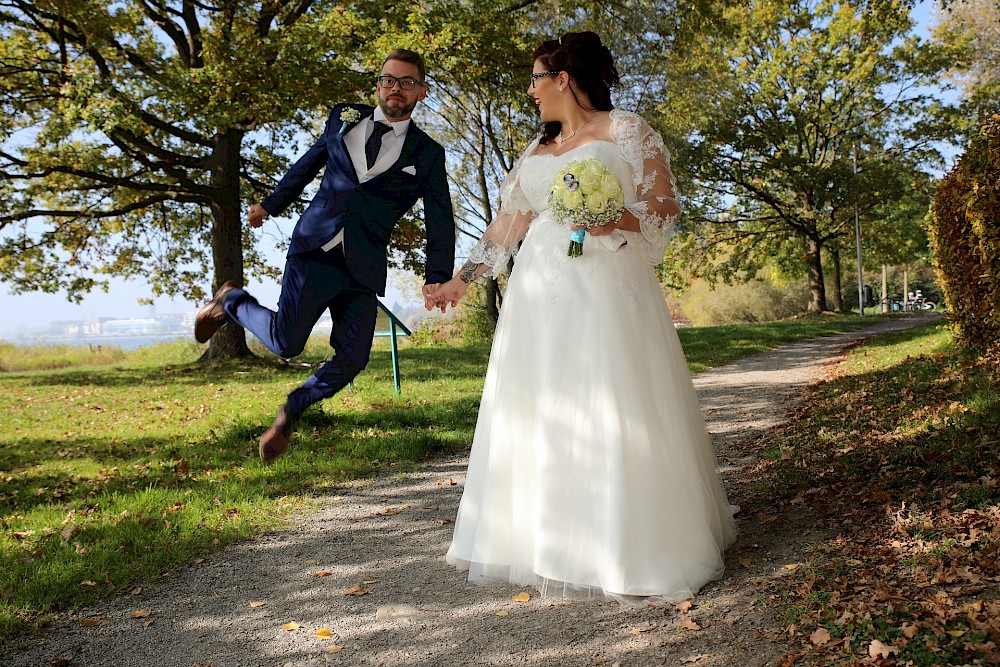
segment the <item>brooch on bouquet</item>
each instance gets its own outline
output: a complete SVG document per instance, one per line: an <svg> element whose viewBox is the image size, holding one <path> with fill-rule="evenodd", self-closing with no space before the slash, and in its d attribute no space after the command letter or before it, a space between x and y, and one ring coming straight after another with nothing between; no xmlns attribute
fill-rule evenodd
<svg viewBox="0 0 1000 667"><path fill-rule="evenodd" d="M343 122L339 132L342 136L346 132L349 126L359 121L361 117L359 110L349 107L342 110L339 119Z"/></svg>
<svg viewBox="0 0 1000 667"><path fill-rule="evenodd" d="M582 256L583 244L587 229L608 224L619 219L624 210L624 194L619 180L608 167L596 159L589 158L571 162L557 175L550 188L549 207L556 221L562 224L576 225L584 228L572 230L567 255L571 257Z"/></svg>

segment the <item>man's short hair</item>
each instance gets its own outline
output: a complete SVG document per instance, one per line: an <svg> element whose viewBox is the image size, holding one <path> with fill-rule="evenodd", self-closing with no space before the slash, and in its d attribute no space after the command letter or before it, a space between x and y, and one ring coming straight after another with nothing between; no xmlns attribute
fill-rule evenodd
<svg viewBox="0 0 1000 667"><path fill-rule="evenodd" d="M383 67L388 60L397 60L415 65L418 70L421 83L425 80L426 75L425 68L425 61L421 55L408 49L398 48L390 52L383 62Z"/></svg>

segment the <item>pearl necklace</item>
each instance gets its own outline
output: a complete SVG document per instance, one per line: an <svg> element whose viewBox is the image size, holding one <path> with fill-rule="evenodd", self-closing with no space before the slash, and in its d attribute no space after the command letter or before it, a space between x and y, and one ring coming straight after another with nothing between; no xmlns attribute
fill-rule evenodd
<svg viewBox="0 0 1000 667"><path fill-rule="evenodd" d="M583 124L570 134L564 138L562 129L559 134L560 144L561 145L575 137L577 133L583 129L597 114L596 113L591 115Z"/></svg>

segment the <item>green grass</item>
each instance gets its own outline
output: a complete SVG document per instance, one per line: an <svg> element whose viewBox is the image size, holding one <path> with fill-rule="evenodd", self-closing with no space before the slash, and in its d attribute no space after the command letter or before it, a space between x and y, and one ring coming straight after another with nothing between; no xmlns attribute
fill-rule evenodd
<svg viewBox="0 0 1000 667"><path fill-rule="evenodd" d="M67 367L63 348L4 349L2 358L18 361L20 370L0 374L0 638L36 631L55 615L154 580L159 573L238 540L254 537L307 505L313 496L333 492L338 486L385 471L405 471L434 456L464 450L472 440L489 345L412 346L404 341L401 357L402 395L394 395L388 340L378 338L370 365L348 389L304 414L293 448L269 467L259 463L257 440L288 393L312 372L297 363L284 367L270 357L217 366L198 365L199 346L181 341L125 353L104 348L99 357L83 356ZM789 341L833 333L870 323L870 319L822 317L772 324L680 330L691 369L700 370ZM296 362L320 364L330 349L317 339Z"/></svg>
<svg viewBox="0 0 1000 667"><path fill-rule="evenodd" d="M892 316L864 317L848 317L826 314L822 315L804 315L794 319L779 322L684 328L677 329L687 358L690 370L695 373L788 343L842 333L863 328L877 322L892 318Z"/></svg>

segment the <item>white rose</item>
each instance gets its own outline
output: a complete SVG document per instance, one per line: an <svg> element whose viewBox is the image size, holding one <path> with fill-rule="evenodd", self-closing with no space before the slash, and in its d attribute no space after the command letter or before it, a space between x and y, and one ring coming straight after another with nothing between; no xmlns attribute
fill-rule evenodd
<svg viewBox="0 0 1000 667"><path fill-rule="evenodd" d="M583 204L583 196L578 188L577 190L571 191L567 190L562 198L564 205L571 210L578 210Z"/></svg>
<svg viewBox="0 0 1000 667"><path fill-rule="evenodd" d="M600 192L594 192L586 196L586 204L587 208L591 213L596 214L603 212L606 208L608 204L608 198Z"/></svg>

